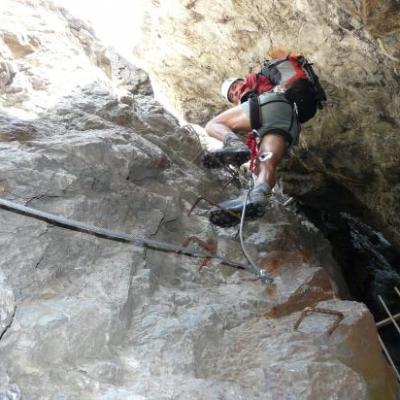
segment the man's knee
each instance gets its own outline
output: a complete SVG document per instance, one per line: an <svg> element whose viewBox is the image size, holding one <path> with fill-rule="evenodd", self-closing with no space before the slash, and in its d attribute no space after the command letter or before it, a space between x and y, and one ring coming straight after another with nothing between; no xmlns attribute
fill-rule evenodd
<svg viewBox="0 0 400 400"><path fill-rule="evenodd" d="M274 157L274 153L271 151L263 151L259 153L259 157L258 157L260 162L264 162L266 163L270 162L270 160Z"/></svg>
<svg viewBox="0 0 400 400"><path fill-rule="evenodd" d="M262 138L259 149L259 154L260 154L259 158L261 162L270 160L271 161L275 161L281 159L286 151L287 143L284 137L280 135L273 133L269 133Z"/></svg>
<svg viewBox="0 0 400 400"><path fill-rule="evenodd" d="M269 171L275 170L279 163L282 157L280 155L270 151L266 152L263 152L259 153L259 161L261 165L262 165Z"/></svg>
<svg viewBox="0 0 400 400"><path fill-rule="evenodd" d="M205 129L207 133L207 134L211 136L211 134L212 134L215 123L216 123L215 118L214 118L207 122L206 126L205 124Z"/></svg>

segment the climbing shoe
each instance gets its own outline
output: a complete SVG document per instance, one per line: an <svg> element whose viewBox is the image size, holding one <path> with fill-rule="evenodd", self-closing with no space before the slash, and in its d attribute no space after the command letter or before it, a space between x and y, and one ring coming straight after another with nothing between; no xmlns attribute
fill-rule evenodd
<svg viewBox="0 0 400 400"><path fill-rule="evenodd" d="M243 195L236 199L228 200L218 204L218 207L215 207L210 210L209 219L212 224L222 227L231 227L240 223L241 215L243 210L245 195ZM249 193L246 204L245 217L246 220L253 220L261 217L264 215L267 203L267 197L270 192L268 185L262 184L257 186Z"/></svg>
<svg viewBox="0 0 400 400"><path fill-rule="evenodd" d="M214 150L209 152L204 155L202 162L204 167L209 169L216 168L220 168L224 166L232 165L238 167L250 159L250 153L249 149L245 143L243 143L239 136L233 133L228 133L224 139L224 144L222 149Z"/></svg>

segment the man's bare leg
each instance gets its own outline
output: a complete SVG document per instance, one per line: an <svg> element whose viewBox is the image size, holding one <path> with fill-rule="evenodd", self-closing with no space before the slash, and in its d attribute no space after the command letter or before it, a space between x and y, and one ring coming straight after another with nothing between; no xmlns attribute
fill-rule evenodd
<svg viewBox="0 0 400 400"><path fill-rule="evenodd" d="M280 135L271 133L264 136L261 142L259 150L259 162L258 169L259 171L255 186L266 183L271 190L275 186L276 182L276 169L278 165L282 159L284 155L286 147L286 140Z"/></svg>
<svg viewBox="0 0 400 400"><path fill-rule="evenodd" d="M269 133L263 137L260 146L260 150L259 173L253 189L249 194L246 206L246 218L251 219L259 218L264 215L267 204L267 196L271 191L276 182L276 167L282 159L285 152L286 143L283 137L277 134ZM244 196L236 199L230 200L220 203L218 208L215 208L210 211L210 220L213 224L225 227L232 226L239 223L241 214L244 206Z"/></svg>

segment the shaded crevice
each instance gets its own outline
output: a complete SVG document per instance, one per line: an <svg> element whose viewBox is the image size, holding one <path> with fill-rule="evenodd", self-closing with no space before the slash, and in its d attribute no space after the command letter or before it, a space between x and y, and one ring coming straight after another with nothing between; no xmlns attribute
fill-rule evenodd
<svg viewBox="0 0 400 400"><path fill-rule="evenodd" d="M14 321L14 318L16 313L17 307L14 307L13 314L12 312L9 324L6 325L3 331L0 335L0 343L6 333L10 328L12 325Z"/></svg>
<svg viewBox="0 0 400 400"><path fill-rule="evenodd" d="M43 252L43 253L37 262L36 263L35 262L34 269L38 269L45 256L46 252Z"/></svg>
<svg viewBox="0 0 400 400"><path fill-rule="evenodd" d="M44 194L40 194L35 196L34 196L30 198L30 199L25 202L25 206L29 206L29 205L32 201L39 200L48 199L61 198L64 196L56 195Z"/></svg>
<svg viewBox="0 0 400 400"><path fill-rule="evenodd" d="M400 251L389 241L385 237L374 222L368 210L360 204L348 190L334 182L330 182L324 189L313 193L309 193L301 198L300 210L312 223L318 227L331 244L333 256L340 266L352 296L355 300L364 302L370 309L376 317L383 317L382 310L377 298L378 294L384 295L391 291L393 286L400 283Z"/></svg>
<svg viewBox="0 0 400 400"><path fill-rule="evenodd" d="M128 290L126 300L122 306L119 314L119 318L122 323L124 327L124 330L128 331L132 326L133 314L141 303L140 292L137 285L134 285L134 277L137 276L138 271L142 270L146 267L146 262L147 261L143 260L140 265L136 265L133 259L130 269Z"/></svg>
<svg viewBox="0 0 400 400"><path fill-rule="evenodd" d="M379 300L378 296L382 296L393 315L400 312L400 300L393 287L400 287L400 251L394 244L389 241L374 223L368 211L346 189L335 183L331 183L324 191L303 196L299 210L319 229L331 244L333 257L340 267L344 278L347 284L351 295L354 300L365 303L373 315L376 322L386 319L387 315ZM400 348L398 340L398 334L392 325L379 331L396 365L400 368Z"/></svg>

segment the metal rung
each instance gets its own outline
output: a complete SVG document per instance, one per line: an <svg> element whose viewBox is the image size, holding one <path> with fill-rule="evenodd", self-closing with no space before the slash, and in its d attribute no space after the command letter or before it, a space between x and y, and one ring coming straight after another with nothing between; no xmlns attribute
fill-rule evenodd
<svg viewBox="0 0 400 400"><path fill-rule="evenodd" d="M296 322L293 328L294 330L299 331L299 328L301 323L307 315L311 314L312 313L319 313L331 315L335 316L336 318L332 325L330 327L326 332L328 336L332 334L344 317L344 314L338 311L324 308L316 307L305 307L301 313L299 318Z"/></svg>
<svg viewBox="0 0 400 400"><path fill-rule="evenodd" d="M388 316L389 317L375 324L378 329L388 325L392 324L400 335L400 328L396 320L400 320L400 313L393 315L390 311L388 307L382 297L382 296L378 295L378 299L379 299ZM400 382L400 375L398 370L389 352L378 333L378 338L381 346L385 355L393 370L397 378L398 382ZM394 290L400 297L400 292L398 288L394 286Z"/></svg>
<svg viewBox="0 0 400 400"><path fill-rule="evenodd" d="M388 315L389 318L395 327L399 334L400 334L400 327L397 323L390 311L383 299L379 294L378 297L385 310Z"/></svg>
<svg viewBox="0 0 400 400"><path fill-rule="evenodd" d="M376 327L379 329L388 325L392 322L391 318L387 318L385 319L380 321L376 323ZM393 315L393 319L397 321L398 320L400 320L400 313Z"/></svg>

